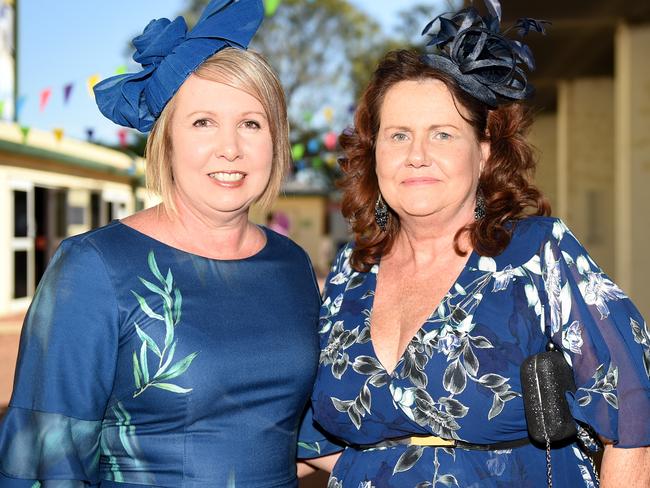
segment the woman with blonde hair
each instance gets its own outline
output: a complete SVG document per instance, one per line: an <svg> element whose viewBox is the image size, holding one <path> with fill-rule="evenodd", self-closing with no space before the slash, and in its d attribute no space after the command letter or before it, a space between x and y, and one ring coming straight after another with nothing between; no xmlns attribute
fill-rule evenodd
<svg viewBox="0 0 650 488"><path fill-rule="evenodd" d="M160 205L64 241L49 266L25 320L12 401L0 427L0 486L112 487L121 488L147 486L176 487L296 487L297 431L314 378L318 355L316 328L320 296L306 252L285 237L248 221L251 204L269 205L277 193L290 160L285 97L274 73L262 57L245 49L265 15L261 0L212 1L189 33L183 18L154 20L133 42L142 71L106 79L94 89L100 110L115 123L151 132L147 145L147 184L163 197Z"/></svg>

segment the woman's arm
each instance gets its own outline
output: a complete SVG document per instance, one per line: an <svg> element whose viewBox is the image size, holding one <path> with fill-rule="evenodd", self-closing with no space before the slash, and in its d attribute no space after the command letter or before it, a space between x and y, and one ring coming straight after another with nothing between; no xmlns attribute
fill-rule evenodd
<svg viewBox="0 0 650 488"><path fill-rule="evenodd" d="M330 473L342 452L338 452L336 453L316 458L300 460L297 465L297 470L299 478L312 474L317 470L320 469Z"/></svg>
<svg viewBox="0 0 650 488"><path fill-rule="evenodd" d="M616 488L620 487L631 488L646 488L650 487L650 446L637 448L617 448L610 444L605 444L604 452L600 472L601 488Z"/></svg>

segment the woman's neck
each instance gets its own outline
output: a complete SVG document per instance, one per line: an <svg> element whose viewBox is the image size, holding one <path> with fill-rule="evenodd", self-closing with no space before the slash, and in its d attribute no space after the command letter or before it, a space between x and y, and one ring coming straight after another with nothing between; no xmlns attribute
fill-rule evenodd
<svg viewBox="0 0 650 488"><path fill-rule="evenodd" d="M457 232L472 221L465 213L460 213L450 218L445 219L435 218L410 218L402 219L400 223L400 231L397 237L389 255L400 261L413 264L417 267L429 266L441 259L451 256L456 256L454 249L454 240ZM471 244L467 235L462 233L459 243L461 250L471 251Z"/></svg>

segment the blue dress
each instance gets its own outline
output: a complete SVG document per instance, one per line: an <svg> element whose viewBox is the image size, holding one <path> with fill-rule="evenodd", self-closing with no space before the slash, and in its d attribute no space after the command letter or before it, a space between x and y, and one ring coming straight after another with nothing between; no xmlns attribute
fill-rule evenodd
<svg viewBox="0 0 650 488"><path fill-rule="evenodd" d="M497 258L486 258L473 253L455 283L412 339L392 374L388 374L374 352L369 329L379 264L366 273L355 272L349 266L350 245L338 255L328 279L320 320L321 350L318 373L312 397L315 420L331 434L351 445L372 445L386 439L415 435L431 435L478 444L500 443L528 437L520 385L520 365L527 356L543 351L550 333L573 368L577 389L570 401L573 416L622 447L650 446L650 329L622 291L604 274L560 220L533 216L517 223L511 243ZM479 487L546 487L545 449L529 444L518 448L486 451L400 445L364 450L347 447L332 473L328 488ZM594 487L591 465L575 443L552 451L553 478L556 487Z"/></svg>
<svg viewBox="0 0 650 488"><path fill-rule="evenodd" d="M89 485L116 488L151 486L164 487L296 487L295 465L298 427L314 381L318 359L317 323L320 299L309 260L304 252L290 240L265 228L267 243L257 254L241 260L214 260L177 250L116 221L105 227L64 241L55 255L37 291L23 327L13 397L0 427L0 487L76 488Z"/></svg>

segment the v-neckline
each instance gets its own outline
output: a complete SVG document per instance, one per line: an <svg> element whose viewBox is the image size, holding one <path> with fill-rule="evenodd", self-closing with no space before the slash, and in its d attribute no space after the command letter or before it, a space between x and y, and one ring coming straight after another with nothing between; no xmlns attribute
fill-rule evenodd
<svg viewBox="0 0 650 488"><path fill-rule="evenodd" d="M386 368L383 362L379 357L376 350L372 334L372 317L374 309L379 273L381 265L381 259L376 265L376 273L370 273L372 281L369 287L373 292L369 297L369 338L368 342L373 356L389 376L393 376L402 362L407 351L414 339L423 329L428 322L428 319L437 314L441 303L455 288L455 287L468 270L476 267L476 262L479 257L475 250L472 250L460 271L452 283L447 291L427 316L425 320L410 338L404 349L398 357L393 369L390 371Z"/></svg>

